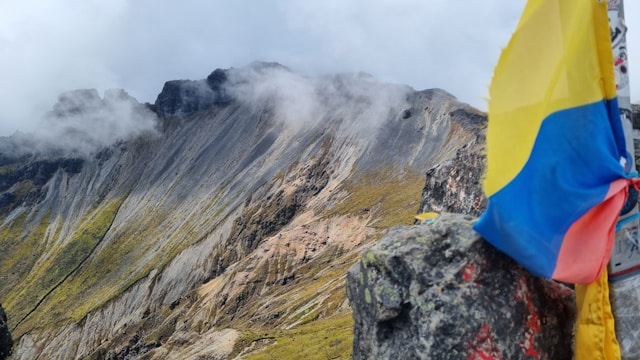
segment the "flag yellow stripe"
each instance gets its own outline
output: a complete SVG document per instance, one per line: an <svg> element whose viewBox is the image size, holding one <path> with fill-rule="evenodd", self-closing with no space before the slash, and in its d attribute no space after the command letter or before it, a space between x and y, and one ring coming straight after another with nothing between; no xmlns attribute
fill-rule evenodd
<svg viewBox="0 0 640 360"><path fill-rule="evenodd" d="M591 360L595 359L610 360L619 360L621 357L620 348L616 338L615 331L614 317L610 303L609 296L608 276L605 270L598 280L588 285L576 284L575 288L577 311L577 317L576 321L574 353L575 360Z"/></svg>
<svg viewBox="0 0 640 360"><path fill-rule="evenodd" d="M500 57L490 88L489 113L489 124L487 132L487 172L484 184L485 193L490 197L515 178L529 158L542 122L552 113L615 97L615 83L613 71L613 58L610 45L606 2L601 0L576 1L550 0L529 0L511 41Z"/></svg>

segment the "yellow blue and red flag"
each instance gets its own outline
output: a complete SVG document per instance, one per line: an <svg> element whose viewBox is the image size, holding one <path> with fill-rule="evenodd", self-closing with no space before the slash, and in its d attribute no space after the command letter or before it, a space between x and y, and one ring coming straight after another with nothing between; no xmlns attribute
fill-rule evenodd
<svg viewBox="0 0 640 360"><path fill-rule="evenodd" d="M576 284L577 313L574 347L576 360L601 359L620 359L621 353L617 340L609 293L606 269L614 241L616 224L627 197L629 184L637 185L637 178L631 179L631 155L627 153L623 127L617 100L613 58L606 0L529 0L512 39L500 57L490 88L489 119L487 134L487 172L483 187L489 200L487 209L474 227L490 243L513 258L534 274Z"/></svg>
<svg viewBox="0 0 640 360"><path fill-rule="evenodd" d="M628 175L624 165L631 162L627 149L617 102L613 59L605 0L529 0L516 30L500 58L490 87L489 116L487 135L487 171L483 186L489 200L487 209L474 227L490 243L513 258L534 274L571 283L590 283L600 278L610 257L620 211L627 197Z"/></svg>

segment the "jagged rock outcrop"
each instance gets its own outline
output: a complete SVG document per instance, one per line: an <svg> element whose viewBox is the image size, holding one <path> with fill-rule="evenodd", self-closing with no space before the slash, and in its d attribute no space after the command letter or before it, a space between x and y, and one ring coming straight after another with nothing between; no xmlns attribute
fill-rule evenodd
<svg viewBox="0 0 640 360"><path fill-rule="evenodd" d="M487 200L481 186L481 181L485 167L485 144L486 118L485 114L471 113L461 109L452 115L460 118L459 126L467 131L461 132L467 136L465 145L455 150L455 156L438 163L426 171L426 180L422 195L419 212L445 212L465 214L479 216L486 207ZM452 136L461 137L453 131Z"/></svg>
<svg viewBox="0 0 640 360"><path fill-rule="evenodd" d="M154 104L154 109L160 117L177 116L186 116L199 111L204 110L214 105L224 105L232 101L229 97L217 88L212 88L210 83L205 80L173 80L165 83L161 93L158 96ZM222 70L218 75L217 82L223 82L227 79Z"/></svg>
<svg viewBox="0 0 640 360"><path fill-rule="evenodd" d="M165 118L172 116L184 117L199 111L204 110L213 106L224 106L229 104L234 101L233 91L231 87L236 86L238 82L248 82L249 80L242 74L247 70L246 68L239 71L236 69L215 69L205 80L174 80L166 82L161 92L157 97L155 102L152 107L160 117ZM248 68L254 71L274 70L290 72L289 69L277 63L261 62L253 62ZM230 85L229 77L233 78Z"/></svg>
<svg viewBox="0 0 640 360"><path fill-rule="evenodd" d="M65 92L59 95L57 103L54 104L52 111L47 114L52 122L60 121L67 118L79 115L83 115L91 117L99 116L107 120L111 114L122 115L119 109L126 105L129 109L138 107L141 112L145 108L134 98L122 89L106 89L102 98L96 89L78 89ZM68 131L74 130L70 125Z"/></svg>
<svg viewBox="0 0 640 360"><path fill-rule="evenodd" d="M0 203L0 213L7 213L21 205L28 206L34 205L41 201L45 198L47 191L46 184L54 175L59 170L71 175L79 173L82 169L83 159L69 159L61 158L59 159L38 159L26 162L0 163Z"/></svg>
<svg viewBox="0 0 640 360"><path fill-rule="evenodd" d="M559 360L572 358L572 335L575 313L572 290L558 283L534 277L510 259L481 239L471 228L474 218L458 214L443 214L432 224L418 226L393 228L350 269L348 275L348 294L354 314L355 326L353 359L459 359L474 360L497 359L540 359Z"/></svg>
<svg viewBox="0 0 640 360"><path fill-rule="evenodd" d="M427 170L425 186L423 190L420 212L449 212L479 216L486 207L487 201L481 186L481 180L483 175L485 158L483 154L473 150L474 145L468 145L458 150L454 158L439 164Z"/></svg>
<svg viewBox="0 0 640 360"><path fill-rule="evenodd" d="M9 328L6 315L1 305L0 306L0 360L3 360L10 356L12 351L13 342Z"/></svg>

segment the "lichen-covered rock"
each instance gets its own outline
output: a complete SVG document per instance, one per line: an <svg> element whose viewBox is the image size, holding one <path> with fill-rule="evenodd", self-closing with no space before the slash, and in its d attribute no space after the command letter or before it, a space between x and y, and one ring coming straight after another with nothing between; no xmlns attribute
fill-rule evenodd
<svg viewBox="0 0 640 360"><path fill-rule="evenodd" d="M13 342L11 335L8 328L7 319L6 315L2 307L0 305L0 360L6 359L11 353Z"/></svg>
<svg viewBox="0 0 640 360"><path fill-rule="evenodd" d="M558 283L534 277L514 262L481 239L471 228L474 218L462 215L443 214L432 224L418 226L393 228L377 245L364 253L362 260L351 268L348 274L348 293L355 319L353 359L463 359L467 360L498 359L572 359L572 335L575 313L572 290Z"/></svg>

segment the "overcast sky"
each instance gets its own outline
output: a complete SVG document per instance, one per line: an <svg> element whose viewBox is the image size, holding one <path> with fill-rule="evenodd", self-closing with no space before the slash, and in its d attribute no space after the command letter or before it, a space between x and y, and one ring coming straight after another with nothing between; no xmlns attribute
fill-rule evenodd
<svg viewBox="0 0 640 360"><path fill-rule="evenodd" d="M60 92L80 88L96 88L101 94L108 88L122 88L142 102L154 102L165 81L175 79L203 79L215 68L241 67L255 60L277 61L305 75L365 71L384 81L407 84L418 90L436 87L443 88L465 102L484 110L490 79L501 49L507 42L516 25L525 0L239 0L232 1L210 0L0 0L0 135L9 135L16 130L29 131L34 128L39 115L49 110ZM628 0L625 5L627 14L632 100L640 101L640 0Z"/></svg>

